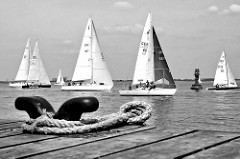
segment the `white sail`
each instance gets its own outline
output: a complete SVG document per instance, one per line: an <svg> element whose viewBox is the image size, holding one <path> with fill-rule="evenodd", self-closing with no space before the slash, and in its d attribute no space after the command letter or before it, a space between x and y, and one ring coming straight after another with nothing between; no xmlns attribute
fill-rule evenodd
<svg viewBox="0 0 240 159"><path fill-rule="evenodd" d="M237 87L237 85L233 75L230 68L228 63L227 63L228 77L228 87Z"/></svg>
<svg viewBox="0 0 240 159"><path fill-rule="evenodd" d="M31 48L30 43L30 39L29 37L24 51L24 52L21 62L21 63L18 70L15 80L16 81L26 81L28 77L30 60Z"/></svg>
<svg viewBox="0 0 240 159"><path fill-rule="evenodd" d="M60 83L62 78L62 75L61 70L60 68L58 75L56 83Z"/></svg>
<svg viewBox="0 0 240 159"><path fill-rule="evenodd" d="M113 83L111 75L109 70L108 69L103 53L100 48L100 46L96 31L94 25L92 21L92 50L92 58L93 66L92 70L93 70L92 74L92 78L93 82L99 83L103 83L109 85L113 85Z"/></svg>
<svg viewBox="0 0 240 159"><path fill-rule="evenodd" d="M39 80L39 66L38 57L39 59L38 54L39 50L38 49L37 43L35 43L35 44L32 56L30 58L30 65L29 70L28 81L31 82L38 82Z"/></svg>
<svg viewBox="0 0 240 159"><path fill-rule="evenodd" d="M59 71L55 85L64 85L64 83L65 83L63 78L61 69L59 69Z"/></svg>
<svg viewBox="0 0 240 159"><path fill-rule="evenodd" d="M113 84L111 76L106 64L103 54L103 53L100 48L99 42L93 22L91 18L89 18L87 24L82 42L82 43L79 55L77 62L72 79L72 81L86 81L90 83L95 83Z"/></svg>
<svg viewBox="0 0 240 159"><path fill-rule="evenodd" d="M229 87L237 87L237 85L230 68L227 62L225 52L223 51L221 56L217 67L215 76L213 86L217 86L216 85L220 86Z"/></svg>
<svg viewBox="0 0 240 159"><path fill-rule="evenodd" d="M79 54L79 56L77 62L72 79L72 81L78 81L87 80L91 80L92 78L92 41L92 22L91 18L89 18L87 24L82 41L81 48Z"/></svg>
<svg viewBox="0 0 240 159"><path fill-rule="evenodd" d="M142 35L141 41L140 42L139 49L136 62L133 78L133 84L137 84L146 82L147 80L150 81L154 81L153 62L153 44L152 39L153 41L152 34L152 20L151 13L149 13L146 21Z"/></svg>
<svg viewBox="0 0 240 159"><path fill-rule="evenodd" d="M119 91L120 95L125 95L129 96L134 95L144 96L159 95L157 96L166 95L174 95L177 90L175 83L170 70L168 66L160 45L157 35L154 28L152 24L152 18L151 11L148 15L143 31L139 48L134 72L132 85L128 89L124 89Z"/></svg>
<svg viewBox="0 0 240 159"><path fill-rule="evenodd" d="M47 74L41 58L39 52L38 42L36 41L32 57L31 56L30 64L29 75L28 80L31 81L35 81L40 83L38 84L47 85L51 85L50 81Z"/></svg>

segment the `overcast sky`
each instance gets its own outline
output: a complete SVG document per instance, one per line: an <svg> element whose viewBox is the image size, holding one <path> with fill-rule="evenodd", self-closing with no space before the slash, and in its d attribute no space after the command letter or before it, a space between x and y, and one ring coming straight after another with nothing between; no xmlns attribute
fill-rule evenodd
<svg viewBox="0 0 240 159"><path fill-rule="evenodd" d="M92 16L100 42L101 47L112 75L113 79L131 79L132 77L142 31L149 11L152 11L153 20L153 24L157 31L158 37L165 56L174 78L194 78L193 74L196 67L199 67L202 78L214 77L217 65L223 49L225 51L232 71L235 78L240 78L240 0L127 0L123 1L113 0L0 0L0 80L13 80L16 75L28 37L31 37L32 47L37 39L39 42L40 54L50 79L57 76L59 70L61 67L63 75L71 79L77 59L81 43L84 30L89 16Z"/></svg>

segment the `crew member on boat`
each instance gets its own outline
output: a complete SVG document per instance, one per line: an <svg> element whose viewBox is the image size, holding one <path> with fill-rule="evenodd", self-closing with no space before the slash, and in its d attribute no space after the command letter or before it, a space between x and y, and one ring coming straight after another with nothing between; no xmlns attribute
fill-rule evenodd
<svg viewBox="0 0 240 159"><path fill-rule="evenodd" d="M149 81L147 79L146 84L147 89L149 86Z"/></svg>

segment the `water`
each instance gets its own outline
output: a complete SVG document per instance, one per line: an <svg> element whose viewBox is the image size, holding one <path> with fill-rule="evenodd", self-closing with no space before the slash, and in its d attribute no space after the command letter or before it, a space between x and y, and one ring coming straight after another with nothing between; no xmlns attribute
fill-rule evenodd
<svg viewBox="0 0 240 159"><path fill-rule="evenodd" d="M0 119L23 120L29 118L26 112L17 110L14 105L15 99L20 96L29 96L36 95L41 96L48 100L51 103L55 110L58 110L61 104L70 98L82 96L95 96L100 101L100 107L95 113L85 113L82 117L107 115L108 114L117 112L120 106L127 102L138 100L142 100L151 104L153 108L153 116L145 123L151 125L156 125L164 129L174 128L193 129L214 129L230 131L239 131L240 129L240 90L226 91L206 91L205 88L211 86L212 82L202 83L204 89L198 92L189 89L194 82L184 81L178 81L176 82L178 90L174 97L160 97L162 96L144 97L120 96L117 91L123 87L123 82L115 82L115 85L111 91L107 92L93 92L61 91L60 87L54 86L50 89L32 89L20 90L9 88L7 84L0 84L0 99L1 103Z"/></svg>

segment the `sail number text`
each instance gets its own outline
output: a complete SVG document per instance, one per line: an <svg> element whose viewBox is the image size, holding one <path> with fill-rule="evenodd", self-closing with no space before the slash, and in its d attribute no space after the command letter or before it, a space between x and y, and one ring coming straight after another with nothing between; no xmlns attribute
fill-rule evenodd
<svg viewBox="0 0 240 159"><path fill-rule="evenodd" d="M147 51L148 45L149 44L145 42L141 42L140 45L140 46L143 50L142 49L142 54L145 55Z"/></svg>

